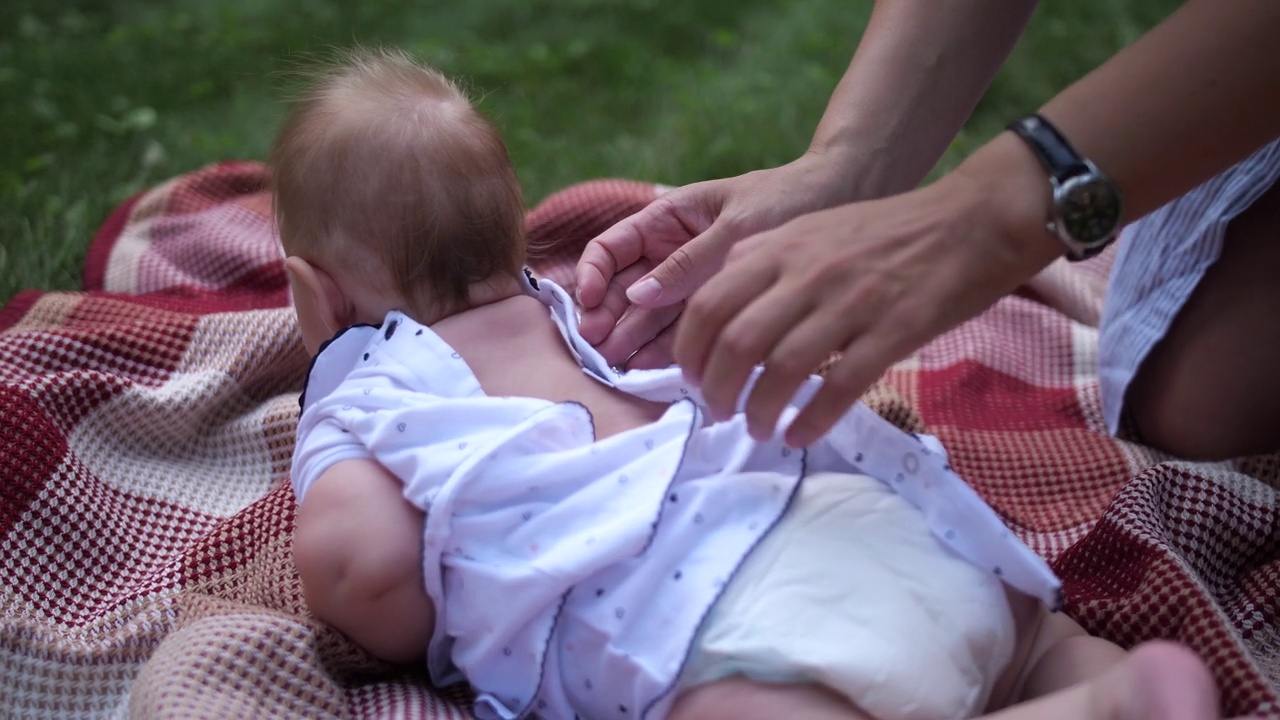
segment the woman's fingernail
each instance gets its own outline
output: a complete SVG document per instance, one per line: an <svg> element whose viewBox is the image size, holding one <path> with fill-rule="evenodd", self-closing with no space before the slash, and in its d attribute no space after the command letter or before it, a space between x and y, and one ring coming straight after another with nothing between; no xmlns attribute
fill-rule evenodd
<svg viewBox="0 0 1280 720"><path fill-rule="evenodd" d="M784 441L787 446L793 449L802 449L811 443L808 437L810 431L806 428L798 428L792 425L785 434Z"/></svg>
<svg viewBox="0 0 1280 720"><path fill-rule="evenodd" d="M655 300L661 295L662 288L659 282L653 278L645 278L629 287L626 293L628 299L634 303L641 304Z"/></svg>

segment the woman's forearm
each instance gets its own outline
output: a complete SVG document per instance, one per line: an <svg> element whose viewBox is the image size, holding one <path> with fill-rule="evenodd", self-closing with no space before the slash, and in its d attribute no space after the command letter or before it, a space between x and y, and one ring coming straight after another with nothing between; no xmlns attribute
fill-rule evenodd
<svg viewBox="0 0 1280 720"><path fill-rule="evenodd" d="M1126 49L1049 101L1041 110L1063 133L1079 153L1093 160L1119 186L1124 202L1124 222L1135 220L1227 168L1280 133L1280 4L1271 0L1189 0L1178 11ZM948 179L976 185L983 196L992 198L993 208L1019 252L1029 253L1046 263L1063 249L1043 227L1051 208L1050 182L1027 147L1008 131L973 153Z"/></svg>
<svg viewBox="0 0 1280 720"><path fill-rule="evenodd" d="M811 148L813 152L845 154L859 175L849 178L851 200L899 193L917 185L935 164L973 110L1020 35L1035 8L1035 0L970 0L964 1L878 0L853 60L831 98L816 131Z"/></svg>
<svg viewBox="0 0 1280 720"><path fill-rule="evenodd" d="M1129 47L1046 104L1042 112L1061 129L1079 153L1089 157L1116 180L1124 196L1127 220L1136 219L1220 172L1280 133L1280 3L1270 0L1189 0L1177 12Z"/></svg>

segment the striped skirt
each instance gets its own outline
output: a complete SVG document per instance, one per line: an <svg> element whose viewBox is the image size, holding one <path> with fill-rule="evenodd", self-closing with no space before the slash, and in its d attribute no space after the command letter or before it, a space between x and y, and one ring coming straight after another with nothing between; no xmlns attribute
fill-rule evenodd
<svg viewBox="0 0 1280 720"><path fill-rule="evenodd" d="M1280 140L1273 141L1225 172L1125 228L1111 276L1101 322L1099 345L1099 368L1102 406L1109 431L1115 435L1120 427L1127 389L1145 358L1165 334L1208 268L1218 259L1227 225L1268 190L1280 175Z"/></svg>

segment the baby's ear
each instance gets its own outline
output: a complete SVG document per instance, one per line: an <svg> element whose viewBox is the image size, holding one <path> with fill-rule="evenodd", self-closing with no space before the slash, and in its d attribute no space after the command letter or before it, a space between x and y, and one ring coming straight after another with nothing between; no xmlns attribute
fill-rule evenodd
<svg viewBox="0 0 1280 720"><path fill-rule="evenodd" d="M311 355L315 355L323 343L333 337L336 332L347 324L342 320L350 315L348 301L341 289L328 273L295 256L285 259L285 269L290 285L300 330L305 347Z"/></svg>

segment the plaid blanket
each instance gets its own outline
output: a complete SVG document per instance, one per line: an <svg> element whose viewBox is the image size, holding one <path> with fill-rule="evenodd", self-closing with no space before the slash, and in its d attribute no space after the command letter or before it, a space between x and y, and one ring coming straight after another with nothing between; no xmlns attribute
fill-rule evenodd
<svg viewBox="0 0 1280 720"><path fill-rule="evenodd" d="M5 717L250 716L466 718L465 691L429 688L421 671L383 666L307 614L290 554L295 501L287 481L299 393L308 361L295 331L260 164L225 163L183 176L125 202L104 224L88 252L83 293L22 293L0 312L0 715ZM1104 435L1095 373L1096 325L1109 259L1052 267L1018 293L894 367L866 400L904 428L936 432L948 446L956 466L1032 547L1050 559L1066 583L1069 612L1091 631L1126 645L1153 638L1176 638L1203 654L1221 682L1225 712L1280 716L1280 518L1277 514L1278 457L1262 457L1222 465L1179 462ZM571 187L548 198L527 216L536 272L569 286L572 264L586 239L655 197L656 185L605 179Z"/></svg>

